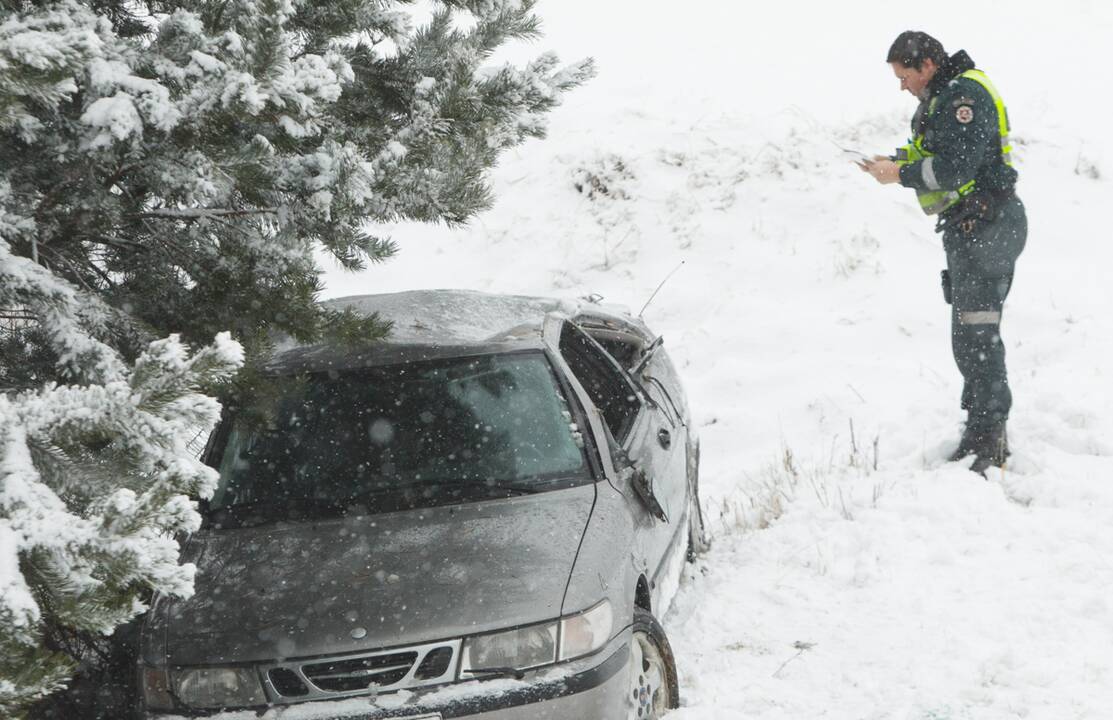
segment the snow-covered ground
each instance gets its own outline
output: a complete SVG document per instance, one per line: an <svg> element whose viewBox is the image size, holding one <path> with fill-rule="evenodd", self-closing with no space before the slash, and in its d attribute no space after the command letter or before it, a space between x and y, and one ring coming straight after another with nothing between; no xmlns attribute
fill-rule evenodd
<svg viewBox="0 0 1113 720"><path fill-rule="evenodd" d="M549 46L568 59L594 54L602 74L553 114L550 140L529 144L507 157L493 178L498 204L463 230L408 225L386 228L402 248L400 257L357 276L329 273L328 297L436 286L567 297L597 293L638 310L665 276L683 263L644 313L682 369L703 442L702 491L716 546L687 577L665 622L678 657L684 701L676 719L813 718L921 720L1109 718L1113 701L1113 386L1107 359L1113 355L1108 214L1112 209L1107 46L1113 30L1113 6L1082 0L1042 3L762 3L546 0L539 5ZM960 432L959 377L949 354L949 312L938 287L941 244L907 190L879 186L840 157L835 145L882 153L904 142L914 101L901 93L883 57L892 38L910 26L937 34L951 52L964 47L997 84L1009 106L1031 232L1006 309L1003 331L1014 394L1010 466L987 481L944 459Z"/></svg>

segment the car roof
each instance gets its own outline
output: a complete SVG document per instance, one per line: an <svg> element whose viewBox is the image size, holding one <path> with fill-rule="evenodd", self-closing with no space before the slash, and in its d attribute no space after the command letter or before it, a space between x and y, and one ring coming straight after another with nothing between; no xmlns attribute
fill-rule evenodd
<svg viewBox="0 0 1113 720"><path fill-rule="evenodd" d="M379 314L380 318L392 323L391 333L382 341L391 344L405 344L470 345L489 342L508 336L523 338L531 334L539 335L545 315L551 312L574 314L577 303L552 298L495 294L464 290L413 290L395 293L351 296L327 301L322 305L337 310L350 309L361 315Z"/></svg>
<svg viewBox="0 0 1113 720"><path fill-rule="evenodd" d="M546 314L557 313L593 324L608 325L618 322L648 333L643 324L622 307L601 305L592 300L497 294L468 290L437 289L350 296L325 301L321 304L336 311L349 309L362 316L376 315L392 324L388 336L364 347L342 348L327 344L307 346L282 345L268 366L269 371L280 373L334 369L494 352L544 348L542 330Z"/></svg>

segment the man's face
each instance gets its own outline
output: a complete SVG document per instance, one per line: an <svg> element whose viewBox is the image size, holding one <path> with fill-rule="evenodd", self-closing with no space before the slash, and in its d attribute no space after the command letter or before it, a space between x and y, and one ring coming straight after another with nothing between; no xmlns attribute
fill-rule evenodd
<svg viewBox="0 0 1113 720"><path fill-rule="evenodd" d="M931 59L924 59L920 69L906 67L899 62L890 63L895 75L900 81L901 89L907 91L919 99L923 99L925 91L936 71L937 67Z"/></svg>

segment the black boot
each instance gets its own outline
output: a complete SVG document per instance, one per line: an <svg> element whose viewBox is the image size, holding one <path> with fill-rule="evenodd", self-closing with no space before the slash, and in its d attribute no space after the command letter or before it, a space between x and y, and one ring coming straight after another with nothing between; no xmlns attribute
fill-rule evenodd
<svg viewBox="0 0 1113 720"><path fill-rule="evenodd" d="M959 445L948 457L948 462L956 462L968 456L976 453L979 446L981 437L984 433L984 428L971 418L968 417Z"/></svg>
<svg viewBox="0 0 1113 720"><path fill-rule="evenodd" d="M975 460L969 470L983 475L990 466L1003 467L1009 454L1006 429L1004 422L994 424L981 434L974 449Z"/></svg>

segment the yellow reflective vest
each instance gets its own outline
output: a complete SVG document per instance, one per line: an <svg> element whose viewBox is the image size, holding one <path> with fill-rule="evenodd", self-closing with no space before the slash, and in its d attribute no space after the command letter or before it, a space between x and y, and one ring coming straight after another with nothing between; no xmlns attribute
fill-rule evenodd
<svg viewBox="0 0 1113 720"><path fill-rule="evenodd" d="M1008 166L1012 166L1011 150L1008 135L1010 129L1006 107L1001 97L984 72L973 68L956 76L975 81L985 89L993 101L997 112L1000 140L1000 153L1002 161ZM946 210L976 190L975 180L971 180L956 189L917 189L918 201L925 214L934 215ZM924 147L924 136L922 132L914 137L909 144L897 149L896 159L897 165L904 165L928 159L935 154ZM928 117L934 114L939 97L937 95L930 100L926 113Z"/></svg>

